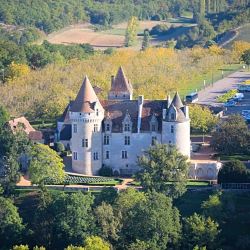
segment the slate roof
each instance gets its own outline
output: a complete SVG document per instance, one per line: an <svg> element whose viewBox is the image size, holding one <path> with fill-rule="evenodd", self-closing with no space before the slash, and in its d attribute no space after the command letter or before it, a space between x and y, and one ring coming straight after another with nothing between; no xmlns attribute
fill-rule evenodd
<svg viewBox="0 0 250 250"><path fill-rule="evenodd" d="M122 67L121 66L118 70L117 74L113 81L111 85L111 92L128 92L132 93L132 87L127 78L125 75L124 71Z"/></svg>
<svg viewBox="0 0 250 250"><path fill-rule="evenodd" d="M138 112L138 100L126 100L122 101L112 100L104 100L106 101L101 101L101 103L106 112L106 117L108 116L112 121L112 132L122 132L122 123L127 112L130 115L132 124L132 132L137 132ZM141 132L150 130L150 121L153 114L156 116L159 125L159 129L161 129L162 115L162 109L167 105L167 101L163 100L144 100L142 112L141 127Z"/></svg>
<svg viewBox="0 0 250 250"><path fill-rule="evenodd" d="M98 100L97 96L87 76L86 76L80 89L76 98L71 107L71 111L76 112L83 112L90 113L94 112L94 108L96 103Z"/></svg>

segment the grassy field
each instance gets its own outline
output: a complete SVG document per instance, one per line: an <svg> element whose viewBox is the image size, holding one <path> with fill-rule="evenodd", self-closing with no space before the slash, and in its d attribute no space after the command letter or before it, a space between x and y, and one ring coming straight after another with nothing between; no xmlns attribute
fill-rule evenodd
<svg viewBox="0 0 250 250"><path fill-rule="evenodd" d="M233 41L232 41L225 46L226 49L227 47L227 49L232 47L232 44L236 41L241 41L241 40L243 41L250 42L250 24L248 24L246 25L240 29L239 28L238 35Z"/></svg>
<svg viewBox="0 0 250 250"><path fill-rule="evenodd" d="M242 65L238 64L232 64L230 65L225 65L224 67L217 69L212 72L197 77L197 78L195 81L191 82L190 83L188 88L180 88L180 90L179 91L181 96L183 97L188 93L195 92L196 90L198 91L204 88L204 79L206 83L206 86L210 85L215 82L223 78L222 77L222 76L225 77L234 72L242 68Z"/></svg>
<svg viewBox="0 0 250 250"><path fill-rule="evenodd" d="M56 32L49 34L46 39L51 43L58 44L66 44L64 45L87 43L91 44L94 48L99 49L105 49L110 47L119 48L124 46L124 38L127 26L127 21L119 24L114 25L112 29L101 31L95 31L93 26L88 23L84 24L72 25ZM151 29L158 24L164 24L170 27L170 26L181 27L177 31L170 35L171 36L152 38L151 43L155 45L164 41L165 40L174 38L188 31L186 28L195 25L191 22L191 18L184 17L176 19L172 18L166 21L139 21L138 35L142 34L145 29ZM140 49L142 37L138 36L138 42L132 47L135 49Z"/></svg>

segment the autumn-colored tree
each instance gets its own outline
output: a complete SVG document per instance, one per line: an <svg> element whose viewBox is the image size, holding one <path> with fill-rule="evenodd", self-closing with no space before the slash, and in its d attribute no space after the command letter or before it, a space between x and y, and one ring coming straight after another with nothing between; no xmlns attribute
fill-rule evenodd
<svg viewBox="0 0 250 250"><path fill-rule="evenodd" d="M20 64L13 62L9 65L7 72L7 81L12 81L21 76L24 76L29 74L30 73L30 69L28 65L24 64Z"/></svg>
<svg viewBox="0 0 250 250"><path fill-rule="evenodd" d="M129 19L127 28L125 36L125 46L128 47L134 44L136 40L137 36L137 30L139 25L138 18L134 16L133 16Z"/></svg>
<svg viewBox="0 0 250 250"><path fill-rule="evenodd" d="M249 43L245 41L237 41L233 43L232 48L232 56L236 62L239 62L242 58L243 53L248 50L250 49L250 43Z"/></svg>

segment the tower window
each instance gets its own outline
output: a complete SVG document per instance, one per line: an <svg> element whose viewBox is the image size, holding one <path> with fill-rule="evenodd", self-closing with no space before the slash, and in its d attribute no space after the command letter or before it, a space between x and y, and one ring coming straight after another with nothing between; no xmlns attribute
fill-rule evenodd
<svg viewBox="0 0 250 250"><path fill-rule="evenodd" d="M110 131L110 124L106 124L106 131Z"/></svg>
<svg viewBox="0 0 250 250"><path fill-rule="evenodd" d="M99 111L100 110L96 109L96 116L99 116Z"/></svg>
<svg viewBox="0 0 250 250"><path fill-rule="evenodd" d="M98 152L94 152L93 157L94 160L98 160Z"/></svg>
<svg viewBox="0 0 250 250"><path fill-rule="evenodd" d="M125 142L124 140L125 145L130 145L130 136L125 136Z"/></svg>
<svg viewBox="0 0 250 250"><path fill-rule="evenodd" d="M109 145L110 143L110 137L107 135L105 135L104 138L104 145Z"/></svg>
<svg viewBox="0 0 250 250"><path fill-rule="evenodd" d="M129 130L130 132L130 124L126 123L124 126L124 131L128 132Z"/></svg>
<svg viewBox="0 0 250 250"><path fill-rule="evenodd" d="M73 159L76 160L77 160L78 156L77 158L77 152L73 152Z"/></svg>
<svg viewBox="0 0 250 250"><path fill-rule="evenodd" d="M156 130L156 125L154 124L152 124L151 128L154 133Z"/></svg>
<svg viewBox="0 0 250 250"><path fill-rule="evenodd" d="M174 127L175 126L171 125L171 133L174 133Z"/></svg>
<svg viewBox="0 0 250 250"><path fill-rule="evenodd" d="M106 157L106 159L110 159L110 151L106 151L105 159Z"/></svg>
<svg viewBox="0 0 250 250"><path fill-rule="evenodd" d="M94 124L94 132L97 132L98 130L98 124Z"/></svg>
<svg viewBox="0 0 250 250"><path fill-rule="evenodd" d="M83 139L82 142L82 147L88 147L88 139Z"/></svg>
<svg viewBox="0 0 250 250"><path fill-rule="evenodd" d="M151 144L152 146L156 145L157 139L156 135L155 137L154 135L152 138Z"/></svg>
<svg viewBox="0 0 250 250"><path fill-rule="evenodd" d="M77 124L73 124L73 132L76 133L77 133Z"/></svg>
<svg viewBox="0 0 250 250"><path fill-rule="evenodd" d="M128 158L127 153L127 151L122 151L122 159L127 159Z"/></svg>

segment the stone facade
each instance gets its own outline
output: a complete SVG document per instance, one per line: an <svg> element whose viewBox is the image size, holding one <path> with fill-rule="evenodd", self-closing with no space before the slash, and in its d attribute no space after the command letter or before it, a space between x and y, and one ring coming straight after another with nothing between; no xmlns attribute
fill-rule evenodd
<svg viewBox="0 0 250 250"><path fill-rule="evenodd" d="M190 121L188 111L188 107L183 105L177 92L172 101L168 98L167 100L144 100L143 96L139 96L137 100L132 100L133 91L132 86L126 77L122 68L120 68L116 76L111 78L111 89L108 96L108 100L100 101L94 91L87 77L85 78L81 88L75 100L68 105L62 117L58 122L58 140L69 146L72 151L72 166L73 170L79 173L87 175L97 175L100 168L104 165L111 167L116 174L129 175L138 172L137 159L143 152L156 143L172 144L176 146L182 154L190 157Z"/></svg>

